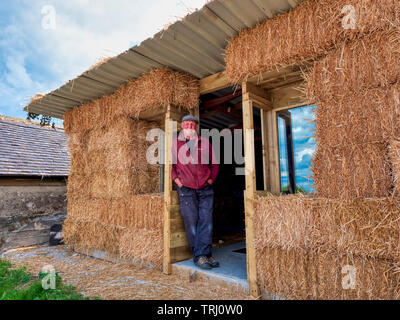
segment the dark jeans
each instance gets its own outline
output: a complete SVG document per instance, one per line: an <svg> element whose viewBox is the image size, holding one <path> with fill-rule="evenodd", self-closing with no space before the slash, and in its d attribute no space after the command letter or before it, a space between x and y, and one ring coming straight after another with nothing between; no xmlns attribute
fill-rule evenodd
<svg viewBox="0 0 400 320"><path fill-rule="evenodd" d="M210 257L212 248L213 222L212 218L213 212L214 193L212 185L207 185L205 188L198 190L186 187L178 188L178 192L180 201L180 211L184 221L188 242L193 254L195 264L201 256L205 256Z"/></svg>

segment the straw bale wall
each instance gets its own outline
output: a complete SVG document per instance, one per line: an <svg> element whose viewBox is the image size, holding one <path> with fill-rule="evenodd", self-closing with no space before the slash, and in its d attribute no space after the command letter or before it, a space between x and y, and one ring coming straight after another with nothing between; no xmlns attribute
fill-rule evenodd
<svg viewBox="0 0 400 320"><path fill-rule="evenodd" d="M138 117L140 112L171 104L182 108L188 110L197 106L199 102L199 82L194 78L185 74L173 71L167 68L154 69L137 79L134 79L123 85L113 93L96 100L88 102L82 107L75 108L67 112L64 117L64 127L67 134L74 132L89 131L96 128L102 128L110 126L114 121L114 119L122 116L133 117Z"/></svg>
<svg viewBox="0 0 400 320"><path fill-rule="evenodd" d="M305 70L305 93L309 101L315 104L315 131L316 153L312 162L313 180L316 194L308 196L270 196L256 198L254 224L258 283L263 292L275 293L291 299L399 299L400 220L398 216L400 205L400 94L400 2L391 0L308 0L291 11L261 23L230 40L226 52L227 75L232 83L238 83L250 77L288 65L297 65L305 61L313 61L312 69ZM346 266L355 267L357 274L355 288L344 290L342 282L346 275ZM345 29L342 24L350 6L355 8L355 29Z"/></svg>
<svg viewBox="0 0 400 320"><path fill-rule="evenodd" d="M235 84L247 78L281 66L296 64L305 60L315 59L345 43L350 42L365 35L399 23L400 19L400 3L396 0L307 0L288 13L284 13L260 23L254 27L244 31L229 41L226 51L226 70L228 78ZM353 6L355 10L355 29L346 29L342 26L349 21L347 18L350 12L346 10L345 6Z"/></svg>
<svg viewBox="0 0 400 320"><path fill-rule="evenodd" d="M159 123L137 120L140 112L172 104L188 110L198 105L199 95L198 81L191 77L165 68L150 71L140 78L123 85L112 94L87 103L66 113L64 121L64 125L69 137L69 145L71 156L71 172L68 184L68 216L64 229L66 243L79 250L101 250L138 262L149 263L161 269L163 244L163 196L160 192L160 165L148 163L146 156L147 150L151 143L146 140L147 132L160 127Z"/></svg>
<svg viewBox="0 0 400 320"><path fill-rule="evenodd" d="M257 270L259 284L264 293L272 292L290 299L398 299L400 291L399 264L400 223L398 215L400 200L393 198L338 200L299 195L289 196L272 196L258 197L256 201L255 219ZM355 286L346 290L347 275L351 272L348 266L355 269Z"/></svg>

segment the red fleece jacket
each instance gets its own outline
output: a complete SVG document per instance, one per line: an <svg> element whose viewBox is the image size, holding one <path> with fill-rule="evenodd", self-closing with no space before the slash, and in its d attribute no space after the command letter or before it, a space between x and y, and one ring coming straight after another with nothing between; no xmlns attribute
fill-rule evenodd
<svg viewBox="0 0 400 320"><path fill-rule="evenodd" d="M172 155L172 178L174 182L176 178L179 178L182 184L186 187L194 189L201 189L207 186L207 182L209 179L216 180L219 172L219 166L216 160L215 154L211 144L207 139L198 136L190 141L179 137L173 142Z"/></svg>

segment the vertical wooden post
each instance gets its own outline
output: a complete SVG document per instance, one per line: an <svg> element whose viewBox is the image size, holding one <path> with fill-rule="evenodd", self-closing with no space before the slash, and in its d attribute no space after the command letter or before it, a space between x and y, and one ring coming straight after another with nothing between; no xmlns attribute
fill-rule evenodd
<svg viewBox="0 0 400 320"><path fill-rule="evenodd" d="M292 194L296 193L295 165L294 153L293 140L292 127L291 112L287 111L280 111L278 114L279 117L285 121L286 148L287 152L288 179L289 185L289 192Z"/></svg>
<svg viewBox="0 0 400 320"><path fill-rule="evenodd" d="M200 109L201 108L197 107L193 109L191 113L192 115L196 116L199 120L199 128L200 126L200 120L201 122L200 115Z"/></svg>
<svg viewBox="0 0 400 320"><path fill-rule="evenodd" d="M165 150L164 161L165 159L164 172L164 241L163 272L166 274L171 274L170 241L171 241L170 218L171 213L170 208L172 201L172 180L171 176L172 160L172 153L173 125L173 121L171 118L171 107L169 104L165 117Z"/></svg>
<svg viewBox="0 0 400 320"><path fill-rule="evenodd" d="M281 191L281 183L280 170L279 155L277 123L277 118L276 111L272 110L267 112L266 113L265 120L266 124L268 151L268 161L270 180L270 189L271 193L278 195Z"/></svg>
<svg viewBox="0 0 400 320"><path fill-rule="evenodd" d="M269 158L268 137L268 120L267 111L260 109L261 122L262 140L262 149L263 167L264 189L266 191L271 191L271 178L269 162Z"/></svg>
<svg viewBox="0 0 400 320"><path fill-rule="evenodd" d="M245 202L245 212L246 234L247 269L247 273L251 296L256 297L260 296L259 288L257 282L256 258L254 231L254 225L253 221L254 215L254 202L256 187L255 164L254 128L253 115L253 104L251 100L243 100L243 119L244 141L245 163L245 170L246 174L245 178L246 182L246 188L244 196Z"/></svg>

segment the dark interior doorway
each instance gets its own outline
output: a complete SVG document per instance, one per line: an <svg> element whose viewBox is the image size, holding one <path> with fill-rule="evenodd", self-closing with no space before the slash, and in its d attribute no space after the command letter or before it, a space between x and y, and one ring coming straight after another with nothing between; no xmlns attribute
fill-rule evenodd
<svg viewBox="0 0 400 320"><path fill-rule="evenodd" d="M231 149L231 155L225 153L225 144L230 143L228 139L221 137L219 146L215 146L211 138L210 141L213 145L214 149L219 147L220 151L220 172L217 180L214 185L215 196L214 211L214 233L213 242L216 247L226 246L234 243L245 241L245 219L244 196L245 185L244 166L244 162L238 163L235 159L234 153L236 146ZM236 130L243 129L242 98L240 89L227 88L222 90L205 95L201 97L200 112L200 129L216 129L221 132L223 130L231 132L232 141L236 139L241 139L241 155L244 156L243 134ZM257 188L263 189L263 171L262 154L261 121L259 109L254 108L254 117L256 158ZM226 158L234 160L231 163L227 163ZM245 248L239 252L246 254Z"/></svg>

